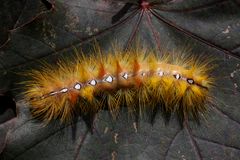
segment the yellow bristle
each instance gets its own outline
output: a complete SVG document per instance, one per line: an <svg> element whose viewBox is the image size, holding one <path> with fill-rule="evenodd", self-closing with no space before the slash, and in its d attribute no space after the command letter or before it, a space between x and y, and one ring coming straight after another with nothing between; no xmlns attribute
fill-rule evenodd
<svg viewBox="0 0 240 160"><path fill-rule="evenodd" d="M30 103L32 107L32 112L34 116L39 117L48 122L54 119L59 119L63 122L70 121L77 112L97 112L106 106L114 117L116 117L121 107L125 105L128 109L129 113L157 108L161 102L161 110L171 113L177 112L179 116L186 115L197 120L199 113L203 113L207 111L207 104L210 99L210 91L213 84L214 80L209 74L213 68L209 66L210 62L192 57L185 58L181 53L176 57L171 57L171 53L166 56L158 57L155 52L151 51L147 52L138 48L123 52L119 49L110 54L103 54L99 48L95 48L95 53L87 57L82 53L75 57L75 61L65 60L59 61L56 66L46 65L39 70L33 70L25 74L31 78L31 80L24 82L26 91L24 96Z"/></svg>

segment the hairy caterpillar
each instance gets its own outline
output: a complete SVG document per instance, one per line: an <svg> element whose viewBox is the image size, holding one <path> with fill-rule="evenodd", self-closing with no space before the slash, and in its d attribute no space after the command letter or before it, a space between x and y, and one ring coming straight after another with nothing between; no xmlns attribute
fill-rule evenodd
<svg viewBox="0 0 240 160"><path fill-rule="evenodd" d="M110 112L115 116L118 112L121 106L127 106L129 113L149 109L153 111L158 108L170 117L172 113L176 113L182 122L185 116L198 121L200 115L208 110L208 104L211 100L210 91L214 82L214 78L209 75L213 68L209 60L205 59L197 58L193 56L183 56L183 54L175 54L169 53L168 56L157 56L154 51L145 51L142 49L132 49L124 52L116 49L111 54L103 54L101 50L97 48L96 53L87 57L82 54L76 56L74 61L64 60L58 62L56 66L50 65L45 65L39 70L33 70L25 74L32 79L25 82L25 97L30 103L32 107L32 112L35 117L39 117L48 122L58 118L63 122L71 120L78 112L82 112L86 113L91 112L95 113L107 106Z"/></svg>

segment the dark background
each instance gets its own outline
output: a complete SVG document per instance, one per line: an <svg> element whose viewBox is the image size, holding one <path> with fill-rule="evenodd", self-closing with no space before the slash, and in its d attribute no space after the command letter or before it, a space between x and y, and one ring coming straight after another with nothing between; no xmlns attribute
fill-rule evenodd
<svg viewBox="0 0 240 160"><path fill-rule="evenodd" d="M140 1L116 0L59 0L53 1L41 0L1 0L0 11L0 149L0 159L12 160L75 159L87 160L98 159L150 159L155 160L169 159L173 160L182 159L218 159L235 160L240 159L240 106L239 91L240 28L240 2L236 0L172 0L156 1L150 8L152 12L142 10ZM179 50L187 47L192 49L192 54L213 56L217 59L213 65L217 65L213 75L217 78L217 87L211 91L216 100L216 105L210 108L208 113L201 121L200 126L191 121L181 129L176 116L172 117L169 124L165 126L164 119L158 114L153 125L143 117L137 122L123 109L118 119L113 120L107 111L103 111L97 114L94 120L92 132L80 117L73 125L60 125L54 122L46 126L42 123L32 119L28 107L28 103L21 98L22 89L19 83L24 79L21 72L40 66L41 61L56 62L60 57L73 57L73 48L82 49L86 54L90 54L91 47L95 39L103 50L108 50L116 41L122 49L130 46L138 39L146 48L163 48L171 50Z"/></svg>

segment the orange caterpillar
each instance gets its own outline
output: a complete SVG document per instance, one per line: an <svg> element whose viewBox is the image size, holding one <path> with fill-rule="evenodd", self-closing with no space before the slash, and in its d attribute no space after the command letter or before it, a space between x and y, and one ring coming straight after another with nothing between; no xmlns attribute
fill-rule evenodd
<svg viewBox="0 0 240 160"><path fill-rule="evenodd" d="M59 119L63 122L71 120L79 111L85 113L91 112L96 113L107 106L112 115L116 116L121 106L126 106L130 113L147 109L153 111L158 108L165 113L170 115L175 112L181 120L186 116L195 120L199 120L199 114L206 112L209 109L207 104L211 101L210 90L213 85L213 78L208 75L212 69L210 61L199 59L193 57L183 58L183 55L175 57L173 53L168 53L169 56L164 56L158 57L152 50L145 53L143 49L134 49L124 52L117 49L113 51L115 53L104 54L98 49L96 53L88 57L82 55L76 57L74 62L68 61L59 61L56 66L50 65L46 65L40 70L33 70L27 73L31 80L24 82L26 87L25 98L31 103L33 116L39 117L48 122L54 119Z"/></svg>

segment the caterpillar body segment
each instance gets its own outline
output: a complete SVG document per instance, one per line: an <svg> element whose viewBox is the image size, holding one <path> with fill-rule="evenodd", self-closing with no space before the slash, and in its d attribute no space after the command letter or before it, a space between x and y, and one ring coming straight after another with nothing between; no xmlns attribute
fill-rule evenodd
<svg viewBox="0 0 240 160"><path fill-rule="evenodd" d="M153 110L160 106L162 111L168 114L176 113L182 120L185 115L196 120L199 120L199 114L206 112L208 109L207 103L211 100L210 91L214 82L214 78L208 76L212 69L210 62L192 57L182 58L182 55L174 59L171 55L159 57L153 52L146 53L142 50L130 50L125 52L117 51L113 54L94 54L88 57L82 56L76 56L75 61L59 61L57 65L53 66L48 65L39 70L33 70L25 74L32 78L25 82L25 98L30 102L32 109L33 116L40 117L47 122L58 118L63 122L69 121L78 112L97 112L107 106L112 115L116 116L119 110L122 106L126 106L130 113L140 109Z"/></svg>

